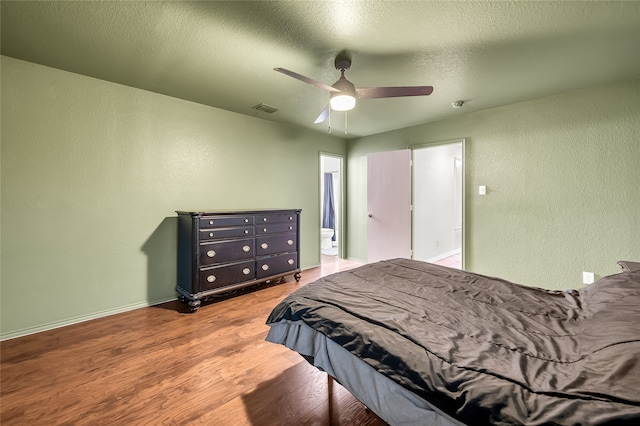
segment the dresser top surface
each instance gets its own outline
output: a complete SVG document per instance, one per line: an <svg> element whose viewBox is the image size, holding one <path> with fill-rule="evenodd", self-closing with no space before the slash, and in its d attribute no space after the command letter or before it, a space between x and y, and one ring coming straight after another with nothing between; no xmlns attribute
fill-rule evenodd
<svg viewBox="0 0 640 426"><path fill-rule="evenodd" d="M227 215L249 214L280 213L289 213L293 211L300 213L303 209L295 208L282 208L278 209L262 209L240 210L212 210L190 211L175 211L179 215L188 215L196 217L200 216Z"/></svg>

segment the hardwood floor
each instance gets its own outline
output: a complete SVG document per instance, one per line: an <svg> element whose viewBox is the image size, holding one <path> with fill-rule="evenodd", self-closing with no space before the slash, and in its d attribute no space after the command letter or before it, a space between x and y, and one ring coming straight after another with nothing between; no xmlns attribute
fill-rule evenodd
<svg viewBox="0 0 640 426"><path fill-rule="evenodd" d="M286 283L240 291L238 295L207 303L194 314L188 313L184 306L176 301L2 342L1 347L1 425L157 425L164 424L245 425L385 425L383 421L367 409L337 383L330 386L326 375L308 364L302 357L282 346L263 341L269 328L264 323L272 308L290 292L324 275L353 267L359 264L343 260L305 271L299 284L290 277Z"/></svg>

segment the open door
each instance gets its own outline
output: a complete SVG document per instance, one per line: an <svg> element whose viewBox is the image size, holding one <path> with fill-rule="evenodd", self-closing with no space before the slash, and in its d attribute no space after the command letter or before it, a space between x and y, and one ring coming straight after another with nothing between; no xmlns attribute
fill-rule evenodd
<svg viewBox="0 0 640 426"><path fill-rule="evenodd" d="M367 258L369 263L392 258L411 258L411 149L372 153L368 155L367 176L368 233Z"/></svg>

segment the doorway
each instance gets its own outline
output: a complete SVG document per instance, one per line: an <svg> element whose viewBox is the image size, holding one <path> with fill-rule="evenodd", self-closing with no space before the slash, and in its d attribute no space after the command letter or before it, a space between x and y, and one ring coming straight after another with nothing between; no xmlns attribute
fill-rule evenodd
<svg viewBox="0 0 640 426"><path fill-rule="evenodd" d="M412 148L413 166L413 221L412 234L413 258L419 260L463 270L463 221L464 179L463 140L437 144L416 147Z"/></svg>
<svg viewBox="0 0 640 426"><path fill-rule="evenodd" d="M371 262L397 257L414 259L464 270L464 139L410 147L404 150L370 153L368 157L367 180L367 237L367 261Z"/></svg>
<svg viewBox="0 0 640 426"><path fill-rule="evenodd" d="M320 186L320 222L319 226L320 236L320 244L321 264L333 262L343 258L343 234L342 230L343 218L343 157L339 155L324 153L320 153L320 174L319 178Z"/></svg>

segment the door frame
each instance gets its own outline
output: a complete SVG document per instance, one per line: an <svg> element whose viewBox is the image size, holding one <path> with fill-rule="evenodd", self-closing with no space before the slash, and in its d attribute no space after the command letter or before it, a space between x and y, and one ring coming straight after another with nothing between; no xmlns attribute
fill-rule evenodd
<svg viewBox="0 0 640 426"><path fill-rule="evenodd" d="M322 222L322 199L323 195L321 190L323 177L322 160L323 157L332 157L339 160L339 174L340 180L339 184L340 188L339 207L336 211L337 216L336 221L337 227L339 231L337 239L338 245L338 259L345 259L345 241L344 216L346 199L345 194L346 187L345 182L345 172L344 168L345 156L341 154L319 151L318 164L319 168L318 179L318 199L319 205L318 212L319 216L318 229L318 263L322 264L322 253L320 249Z"/></svg>
<svg viewBox="0 0 640 426"><path fill-rule="evenodd" d="M411 223L411 236L412 240L411 242L412 258L414 251L413 231L415 216L415 210L413 207L415 204L415 186L413 168L414 167L413 160L414 150L438 146L460 143L462 147L462 196L461 205L462 213L461 258L461 269L465 271L466 261L466 148L467 138L457 138L455 139L418 144L407 146L412 152L412 171L411 187L412 200Z"/></svg>

